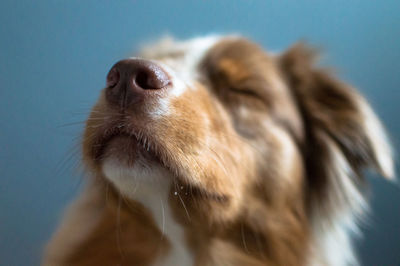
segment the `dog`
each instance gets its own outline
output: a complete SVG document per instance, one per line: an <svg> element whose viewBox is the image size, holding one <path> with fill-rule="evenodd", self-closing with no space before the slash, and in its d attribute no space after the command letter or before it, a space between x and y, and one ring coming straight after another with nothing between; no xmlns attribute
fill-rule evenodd
<svg viewBox="0 0 400 266"><path fill-rule="evenodd" d="M268 53L255 43L241 36L208 36L182 41L166 38L154 44L145 46L137 56L119 61L110 69L103 89L87 120L82 142L83 158L89 178L85 189L69 209L47 246L42 265L140 265L195 266L328 265L357 265L357 260L352 249L351 238L357 231L357 221L363 218L368 206L363 194L366 184L362 169L372 168L388 179L395 178L391 147L383 126L368 103L354 88L338 79L332 72L317 65L317 51L301 42L280 53Z"/></svg>

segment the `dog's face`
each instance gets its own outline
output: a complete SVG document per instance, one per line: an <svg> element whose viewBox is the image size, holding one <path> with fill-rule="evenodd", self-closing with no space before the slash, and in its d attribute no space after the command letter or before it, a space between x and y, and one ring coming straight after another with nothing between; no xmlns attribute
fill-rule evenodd
<svg viewBox="0 0 400 266"><path fill-rule="evenodd" d="M120 171L131 172L132 182L148 182L152 177L171 172L166 178L173 178L172 192L177 191L192 213L200 212L211 220L230 220L252 207L248 205L249 200L261 202L267 200L280 200L280 191L301 186L303 170L301 156L296 143L303 133L301 119L294 100L280 73L275 59L247 40L232 37L224 39L211 38L193 41L152 54L143 53L143 57L150 59L164 72L166 83L162 88L144 91L145 95L133 95L133 100L122 107L121 102L126 95L120 94L114 98L110 97L111 86L104 90L87 123L84 146L86 158L94 169L108 176L106 171ZM131 183L126 180L110 180L114 183L118 182ZM109 83L114 78L110 72ZM160 170L164 173L150 173ZM124 77L119 77L121 83Z"/></svg>
<svg viewBox="0 0 400 266"><path fill-rule="evenodd" d="M83 144L85 160L92 172L110 182L124 195L135 199L137 194L159 185L168 187L168 198L176 216L183 221L189 213L193 222L208 226L234 224L237 220L249 230L263 233L264 237L274 238L273 231L280 231L283 240L271 246L263 242L263 247L279 257L279 252L272 250L291 238L303 239L316 219L329 220L346 210L357 211L361 201L358 190L359 174L363 166L375 166L386 176L393 176L390 150L381 125L363 98L351 88L333 78L324 71L314 68L311 50L300 45L280 55L270 55L248 40L237 37L210 37L179 43L169 40L143 50L138 57L121 61L112 68L107 78L107 86L103 91L87 122Z"/></svg>

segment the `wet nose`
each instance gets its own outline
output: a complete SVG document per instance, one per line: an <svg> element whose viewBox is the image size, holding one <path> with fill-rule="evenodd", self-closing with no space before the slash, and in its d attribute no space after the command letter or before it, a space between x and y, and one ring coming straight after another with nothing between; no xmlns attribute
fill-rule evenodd
<svg viewBox="0 0 400 266"><path fill-rule="evenodd" d="M107 76L106 83L106 98L109 103L125 108L131 105L155 96L160 94L160 93L171 86L171 80L167 73L157 64L151 61L142 59L126 59L118 62L112 67Z"/></svg>

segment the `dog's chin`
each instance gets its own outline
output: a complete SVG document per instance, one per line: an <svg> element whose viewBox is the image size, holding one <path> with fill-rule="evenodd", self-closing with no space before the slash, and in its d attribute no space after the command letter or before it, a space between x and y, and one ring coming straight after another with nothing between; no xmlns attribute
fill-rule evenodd
<svg viewBox="0 0 400 266"><path fill-rule="evenodd" d="M102 156L103 162L111 158L116 161L122 166L130 167L145 166L151 165L158 162L157 158L148 145L147 147L142 143L141 143L134 137L127 135L122 134L113 137L104 144L103 143L104 148Z"/></svg>
<svg viewBox="0 0 400 266"><path fill-rule="evenodd" d="M110 182L123 194L131 198L136 194L153 187L170 183L173 177L168 169L163 166L152 151L130 136L121 135L112 138L105 146L101 165L101 169L104 176Z"/></svg>

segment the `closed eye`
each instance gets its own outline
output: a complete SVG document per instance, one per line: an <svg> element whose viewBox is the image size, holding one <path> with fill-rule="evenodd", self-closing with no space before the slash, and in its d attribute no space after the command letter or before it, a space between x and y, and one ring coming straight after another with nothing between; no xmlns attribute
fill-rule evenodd
<svg viewBox="0 0 400 266"><path fill-rule="evenodd" d="M232 88L232 86L229 90L234 93L243 95L251 97L260 98L260 97L257 93L252 90L248 89L236 88Z"/></svg>

